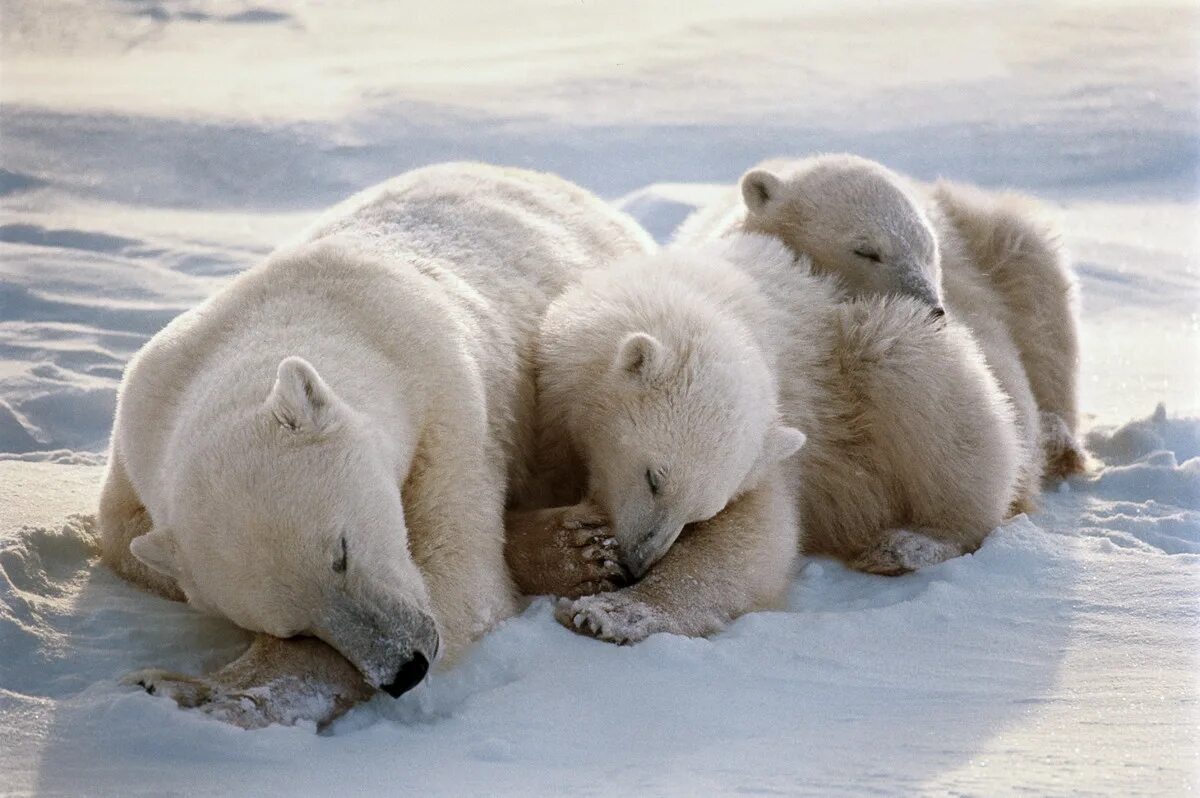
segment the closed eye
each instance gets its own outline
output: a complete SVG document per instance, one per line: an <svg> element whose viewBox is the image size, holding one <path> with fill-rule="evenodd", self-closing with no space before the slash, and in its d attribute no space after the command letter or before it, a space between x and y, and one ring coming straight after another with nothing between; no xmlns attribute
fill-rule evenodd
<svg viewBox="0 0 1200 798"><path fill-rule="evenodd" d="M860 248L853 250L853 254L861 258L877 263L881 263L881 257L878 252L872 250Z"/></svg>
<svg viewBox="0 0 1200 798"><path fill-rule="evenodd" d="M649 469L645 473L645 478L651 494L656 496L658 494L660 486L659 479L659 475Z"/></svg>
<svg viewBox="0 0 1200 798"><path fill-rule="evenodd" d="M335 573L345 573L348 563L348 548L346 538L344 534L340 539L340 553L332 564L332 568Z"/></svg>

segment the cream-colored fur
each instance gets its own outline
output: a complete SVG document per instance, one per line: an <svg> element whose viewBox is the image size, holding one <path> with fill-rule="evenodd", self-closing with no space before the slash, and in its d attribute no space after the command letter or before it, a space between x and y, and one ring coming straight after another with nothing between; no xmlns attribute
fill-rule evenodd
<svg viewBox="0 0 1200 798"><path fill-rule="evenodd" d="M586 192L550 175L470 164L451 164L414 171L355 196L333 210L295 245L278 252L157 334L130 363L122 385L100 514L104 559L122 575L156 592L225 616L242 627L279 638L310 634L344 654L370 685L398 694L425 674L420 660L452 659L466 644L515 610L514 590L503 559L505 492L528 493L535 430L531 352L539 318L549 300L593 266L652 246L635 223ZM257 644L247 664L207 691L235 704L250 671L272 684L271 662L297 671L315 649L308 643ZM195 686L158 675L148 681L182 701ZM332 689L331 707L356 698L362 684Z"/></svg>
<svg viewBox="0 0 1200 798"><path fill-rule="evenodd" d="M932 187L921 186L873 162L849 155L828 155L796 160L773 160L745 174L739 191L693 215L681 228L676 242L687 245L741 229L778 236L796 251L810 255L817 272L836 276L847 296L907 295L944 309L970 327L1015 408L1025 451L1020 508L1031 506L1044 467L1057 476L1082 467L1082 453L1074 439L1077 426L1076 391L1078 351L1076 285L1053 232L1040 220L1028 201L1012 195L990 195L974 189L942 183Z"/></svg>
<svg viewBox="0 0 1200 798"><path fill-rule="evenodd" d="M550 505L592 501L607 515L630 577L641 580L627 588L560 605L561 620L615 642L628 642L658 631L697 635L713 632L741 613L776 602L787 584L798 547L794 508L778 469L803 444L803 435L779 421L776 342L769 334L770 302L758 285L719 254L699 258L667 252L630 259L588 275L550 306L542 325L537 362L544 484L552 490L543 500Z"/></svg>
<svg viewBox="0 0 1200 798"><path fill-rule="evenodd" d="M1042 419L1041 428L1047 476L1061 477L1084 470L1085 456L1078 440L1079 307L1078 285L1057 233L1030 199L1014 193L987 193L973 187L940 181L931 188L931 195L945 222L942 229L954 228L963 253L962 263L971 263L986 277L993 313L998 314L1017 349Z"/></svg>
<svg viewBox="0 0 1200 798"><path fill-rule="evenodd" d="M630 643L656 631L705 635L742 612L772 603L787 584L802 524L805 550L838 556L868 570L898 572L974 549L999 522L1016 493L1019 452L1012 412L966 328L929 315L927 305L907 297L841 302L833 279L812 274L809 264L773 237L735 233L714 243L670 250L590 276L551 306L543 331L539 378L544 395L541 421L568 431L564 439L581 470L558 481L606 502L620 532L627 502L634 505L621 545L635 577L654 564L642 580L626 589L561 603L560 621L607 640ZM654 338L649 359L626 357L622 347L640 333ZM650 495L644 470L667 472L657 489L672 485L680 498ZM808 436L797 457L789 457L800 440L794 428ZM677 535L676 525L708 518ZM637 533L653 532L647 544Z"/></svg>

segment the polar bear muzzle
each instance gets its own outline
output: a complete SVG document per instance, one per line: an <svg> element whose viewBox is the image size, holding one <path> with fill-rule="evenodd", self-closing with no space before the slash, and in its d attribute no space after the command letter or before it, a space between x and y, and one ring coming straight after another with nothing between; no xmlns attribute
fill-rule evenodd
<svg viewBox="0 0 1200 798"><path fill-rule="evenodd" d="M407 604L387 609L365 608L346 602L339 602L327 612L326 617L312 633L335 648L360 671L368 683L396 698L420 683L426 675L431 662L436 659L440 645L436 622L428 613Z"/></svg>

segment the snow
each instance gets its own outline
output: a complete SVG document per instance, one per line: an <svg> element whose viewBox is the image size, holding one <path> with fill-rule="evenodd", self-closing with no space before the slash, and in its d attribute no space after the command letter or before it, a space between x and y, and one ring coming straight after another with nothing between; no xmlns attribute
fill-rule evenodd
<svg viewBox="0 0 1200 798"><path fill-rule="evenodd" d="M653 792L1165 794L1200 788L1200 224L1200 11L1192 4L1028 3L1012 14L995 4L753 3L532 2L475 5L281 0L7 0L0 37L0 137L0 566L0 793L541 793ZM379 696L319 736L309 726L244 732L119 684L121 675L146 665L196 671L230 660L247 641L243 631L132 589L94 561L92 513L122 364L157 329L297 231L323 207L383 177L435 160L469 157L555 170L624 206L664 242L685 216L762 157L817 150L854 150L924 178L947 177L1038 192L1059 213L1083 286L1083 393L1094 471L1044 495L1040 511L997 529L979 552L895 580L855 573L824 559L805 564L783 610L748 615L709 641L658 635L635 647L610 647L563 630L543 599L476 645L465 661L397 701Z"/></svg>

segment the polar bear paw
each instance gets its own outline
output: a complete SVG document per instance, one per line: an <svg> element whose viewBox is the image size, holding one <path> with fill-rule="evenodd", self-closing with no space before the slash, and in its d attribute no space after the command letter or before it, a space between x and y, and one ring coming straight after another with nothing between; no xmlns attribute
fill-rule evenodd
<svg viewBox="0 0 1200 798"><path fill-rule="evenodd" d="M226 689L212 681L157 669L143 669L132 673L123 678L121 683L141 687L150 695L165 697L174 700L181 709L197 709L218 719L246 729L260 728L284 721L272 712L268 697L247 692Z"/></svg>
<svg viewBox="0 0 1200 798"><path fill-rule="evenodd" d="M121 679L121 684L141 687L150 695L166 697L172 699L182 708L194 708L202 705L212 698L213 689L205 680L159 669L150 668L131 672Z"/></svg>
<svg viewBox="0 0 1200 798"><path fill-rule="evenodd" d="M1070 475L1084 473L1087 465L1087 456L1082 447L1072 434L1064 420L1056 413L1044 411L1040 414L1041 442L1045 458L1045 478L1050 479L1064 479Z"/></svg>
<svg viewBox="0 0 1200 798"><path fill-rule="evenodd" d="M258 686L239 688L222 683L219 678L194 677L159 669L150 668L132 672L120 680L123 684L142 687L148 694L172 699L181 708L198 710L218 720L246 729L256 729L275 724L290 726L300 722L315 722L320 730L343 714L362 696L344 697L325 690L314 690L313 685L297 679L283 678Z"/></svg>
<svg viewBox="0 0 1200 798"><path fill-rule="evenodd" d="M574 600L561 599L558 603L555 613L557 621L575 632L618 644L629 644L638 642L655 633L670 631L663 613L656 608L627 594L618 592L584 597Z"/></svg>
<svg viewBox="0 0 1200 798"><path fill-rule="evenodd" d="M586 502L569 507L553 508L524 515L519 524L511 525L507 532L506 556L510 569L522 592L531 595L553 595L571 599L616 590L625 584L625 572L620 562L618 545L610 530L607 517L591 503Z"/></svg>
<svg viewBox="0 0 1200 798"><path fill-rule="evenodd" d="M904 529L892 529L884 532L880 540L851 563L854 569L881 575L897 576L937 564L961 555L963 551L959 544L933 538L923 533Z"/></svg>

